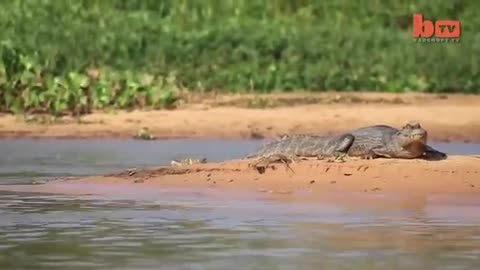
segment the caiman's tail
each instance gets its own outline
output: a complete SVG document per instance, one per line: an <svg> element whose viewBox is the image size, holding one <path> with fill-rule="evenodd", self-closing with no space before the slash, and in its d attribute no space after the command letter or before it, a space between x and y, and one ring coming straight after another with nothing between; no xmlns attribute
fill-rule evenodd
<svg viewBox="0 0 480 270"><path fill-rule="evenodd" d="M257 153L253 153L255 154L250 154L245 156L242 158L241 158L242 160L246 159L250 159L259 157L259 154Z"/></svg>

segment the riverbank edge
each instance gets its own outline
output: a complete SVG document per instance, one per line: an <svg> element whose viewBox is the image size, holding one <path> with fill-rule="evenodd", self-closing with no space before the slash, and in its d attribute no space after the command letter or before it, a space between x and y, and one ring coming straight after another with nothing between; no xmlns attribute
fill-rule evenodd
<svg viewBox="0 0 480 270"><path fill-rule="evenodd" d="M307 200L320 200L329 194L344 193L387 194L425 196L435 194L451 195L462 194L480 194L480 156L461 156L453 155L444 160L432 161L417 159L411 160L389 159L361 160L354 159L341 163L330 162L323 160L308 160L290 164L290 169L281 163L270 165L263 173L249 166L249 160L236 160L216 163L196 164L176 167L166 166L155 168L136 168L113 174L74 179L60 179L37 185L0 185L0 190L7 191L80 195L89 194L106 195L119 191L141 197L143 192L155 190L161 191L174 188L194 190L208 189L215 193L233 192L232 194L244 191L279 196L286 199Z"/></svg>
<svg viewBox="0 0 480 270"><path fill-rule="evenodd" d="M386 124L398 127L413 121L420 122L429 132L429 139L442 142L454 141L467 142L480 142L480 124L476 118L480 113L480 96L474 95L453 94L449 95L423 94L354 93L324 92L326 93L312 93L223 95L219 94L187 94L174 110L112 111L95 112L78 118L66 116L54 119L48 116L33 115L24 117L5 114L0 115L0 139L16 138L85 139L131 139L140 133L147 134L146 138L159 139L193 138L202 139L253 139L272 138L285 134L314 134L327 135L346 131L364 126L376 124Z"/></svg>

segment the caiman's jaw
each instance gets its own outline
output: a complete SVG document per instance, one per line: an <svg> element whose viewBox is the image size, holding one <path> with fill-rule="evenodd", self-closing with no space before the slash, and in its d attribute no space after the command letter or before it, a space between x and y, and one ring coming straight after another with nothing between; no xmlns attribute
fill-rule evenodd
<svg viewBox="0 0 480 270"><path fill-rule="evenodd" d="M405 150L416 152L419 151L425 147L427 143L427 133L425 130L421 129L417 129L413 130L411 129L409 130L402 130L398 135L399 142L402 148Z"/></svg>
<svg viewBox="0 0 480 270"><path fill-rule="evenodd" d="M405 150L407 150L411 152L423 152L426 146L427 142L427 133L424 131L419 131L417 132L408 134L404 134L405 144L401 147Z"/></svg>
<svg viewBox="0 0 480 270"><path fill-rule="evenodd" d="M427 136L426 132L420 132L418 133L414 133L409 135L408 137L413 144L414 142L426 144L427 142Z"/></svg>

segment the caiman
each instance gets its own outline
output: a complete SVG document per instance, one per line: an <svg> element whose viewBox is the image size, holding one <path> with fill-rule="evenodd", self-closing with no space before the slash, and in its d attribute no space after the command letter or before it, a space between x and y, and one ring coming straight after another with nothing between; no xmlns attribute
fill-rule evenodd
<svg viewBox="0 0 480 270"><path fill-rule="evenodd" d="M348 156L365 158L369 159L382 157L388 158L412 159L421 157L432 158L446 158L446 154L430 147L427 143L428 133L419 123L408 123L400 129L385 125L376 125L357 129L348 133L354 136L355 140L349 148L347 152Z"/></svg>
<svg viewBox="0 0 480 270"><path fill-rule="evenodd" d="M427 145L428 132L417 123L412 124L408 123L400 129L385 125L377 125L360 128L344 134L331 136L303 135L299 135L285 136L280 139L267 144L254 154L246 156L257 160L251 164L258 168L260 166L265 167L271 163L281 161L285 163L292 162L301 158L316 157L320 159L327 157L333 157L333 161L344 161L344 157L358 157L366 159L381 158L393 158L410 159L423 157L430 158L445 158L447 155Z"/></svg>

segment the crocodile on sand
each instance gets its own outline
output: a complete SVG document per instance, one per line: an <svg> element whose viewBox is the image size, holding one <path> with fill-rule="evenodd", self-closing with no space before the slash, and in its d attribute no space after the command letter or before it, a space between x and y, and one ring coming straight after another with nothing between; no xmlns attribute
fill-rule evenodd
<svg viewBox="0 0 480 270"><path fill-rule="evenodd" d="M411 159L423 157L431 159L436 159L447 158L446 154L430 147L427 143L428 133L419 123L407 124L400 129L385 125L377 125L360 128L348 133L354 136L355 140L347 151L348 156L370 159L383 157L384 158L390 158Z"/></svg>
<svg viewBox="0 0 480 270"><path fill-rule="evenodd" d="M446 154L434 149L427 145L428 132L421 127L419 123L409 124L404 126L400 129L385 125L377 125L360 128L344 134L332 136L301 135L285 136L280 139L267 144L256 153L245 157L257 159L251 165L257 168L264 168L271 163L280 161L287 164L300 158L317 157L322 160L325 157L334 157L333 161L342 160L346 157L357 157L366 159L381 158L394 158L409 159L422 157L431 158L445 158Z"/></svg>

